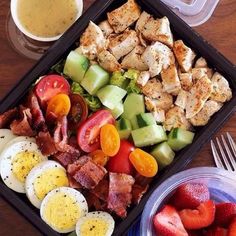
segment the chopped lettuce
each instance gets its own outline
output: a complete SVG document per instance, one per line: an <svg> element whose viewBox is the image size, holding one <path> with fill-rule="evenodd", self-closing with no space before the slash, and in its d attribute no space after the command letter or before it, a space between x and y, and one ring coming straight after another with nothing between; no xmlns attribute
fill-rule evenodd
<svg viewBox="0 0 236 236"><path fill-rule="evenodd" d="M113 72L111 77L110 80L110 84L113 85L120 87L124 89L126 88L129 82L129 80L125 77L124 76L122 73L123 72L117 71L115 72Z"/></svg>
<svg viewBox="0 0 236 236"><path fill-rule="evenodd" d="M128 78L128 79L137 81L138 78L140 73L138 70L132 69L128 69L128 71L124 73L124 77Z"/></svg>
<svg viewBox="0 0 236 236"><path fill-rule="evenodd" d="M86 95L86 92L80 84L76 82L73 82L71 86L71 90L74 94L75 93L79 94L83 96L85 93Z"/></svg>
<svg viewBox="0 0 236 236"><path fill-rule="evenodd" d="M141 91L138 85L137 84L137 80L139 76L140 72L134 69L128 69L128 71L124 73L124 77L128 78L129 80L130 78L130 81L127 87L126 86L127 93L140 93Z"/></svg>
<svg viewBox="0 0 236 236"><path fill-rule="evenodd" d="M65 64L65 60L60 60L58 63L51 67L51 71L61 75L63 75L64 66Z"/></svg>

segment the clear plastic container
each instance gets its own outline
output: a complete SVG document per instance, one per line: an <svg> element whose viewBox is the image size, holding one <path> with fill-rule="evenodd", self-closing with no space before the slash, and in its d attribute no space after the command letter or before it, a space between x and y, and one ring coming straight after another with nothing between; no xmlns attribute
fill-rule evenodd
<svg viewBox="0 0 236 236"><path fill-rule="evenodd" d="M197 26L204 23L205 22L210 18L219 2L219 0L161 0L165 3L172 8L175 13L179 16L187 23L191 26Z"/></svg>
<svg viewBox="0 0 236 236"><path fill-rule="evenodd" d="M235 173L229 172L222 169L211 167L198 167L181 172L171 177L162 183L153 193L146 204L142 215L140 227L140 235L145 236L151 236L155 235L153 225L153 218L156 213L168 200L172 195L175 189L181 185L187 183L191 182L198 183L203 183L207 185L209 189L211 195L211 199L217 202L236 202L236 177Z"/></svg>

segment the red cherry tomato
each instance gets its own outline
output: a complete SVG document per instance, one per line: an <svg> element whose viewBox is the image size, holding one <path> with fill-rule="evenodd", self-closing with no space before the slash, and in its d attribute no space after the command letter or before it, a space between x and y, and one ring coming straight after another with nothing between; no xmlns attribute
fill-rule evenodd
<svg viewBox="0 0 236 236"><path fill-rule="evenodd" d="M77 136L77 140L80 147L84 152L92 152L100 148L100 128L106 124L115 124L115 120L112 115L108 110L99 110L93 114L83 123L82 123L78 129Z"/></svg>
<svg viewBox="0 0 236 236"><path fill-rule="evenodd" d="M68 95L70 92L70 86L68 82L64 77L57 75L53 75L55 74L51 75L48 75L44 77L37 83L35 88L35 92L40 101L41 105L45 106L48 101L53 97L56 95L61 93L66 94Z"/></svg>
<svg viewBox="0 0 236 236"><path fill-rule="evenodd" d="M132 164L129 159L130 152L131 153L134 149L134 145L131 143L125 140L121 140L120 144L120 148L117 154L109 159L107 166L107 169L111 172L119 173L123 173L131 175L132 174L134 169Z"/></svg>

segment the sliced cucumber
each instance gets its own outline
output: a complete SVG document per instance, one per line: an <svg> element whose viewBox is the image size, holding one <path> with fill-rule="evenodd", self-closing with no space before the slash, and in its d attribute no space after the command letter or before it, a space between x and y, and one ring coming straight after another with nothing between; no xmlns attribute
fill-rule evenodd
<svg viewBox="0 0 236 236"><path fill-rule="evenodd" d="M143 95L138 94L134 93L130 93L126 98L124 104L124 112L122 116L123 117L130 120L136 115L140 114L145 112L145 108L144 99Z"/></svg>
<svg viewBox="0 0 236 236"><path fill-rule="evenodd" d="M113 110L123 98L126 94L127 92L123 89L120 88L120 87L112 85L106 85L106 86L100 89L97 93L97 95L100 100L102 104L108 108Z"/></svg>
<svg viewBox="0 0 236 236"><path fill-rule="evenodd" d="M117 119L119 116L120 118L120 116L123 112L124 111L124 107L122 102L119 102L115 107L114 109L109 109L111 112L114 118Z"/></svg>
<svg viewBox="0 0 236 236"><path fill-rule="evenodd" d="M132 130L131 123L130 121L124 118L122 118L116 122L116 126L120 137L122 139L128 139L130 135Z"/></svg>
<svg viewBox="0 0 236 236"><path fill-rule="evenodd" d="M155 125L152 125L137 129L132 131L131 133L134 143L136 147L142 147L156 144L167 140L167 136L162 126L154 124Z"/></svg>
<svg viewBox="0 0 236 236"><path fill-rule="evenodd" d="M168 136L168 143L172 150L177 151L181 150L183 148L188 145L192 143L194 137L194 133L183 129L181 128L176 128L172 129Z"/></svg>
<svg viewBox="0 0 236 236"><path fill-rule="evenodd" d="M68 56L66 60L64 68L63 73L68 76L74 81L77 82L81 82L89 66L89 60L84 56L74 51L71 51Z"/></svg>
<svg viewBox="0 0 236 236"><path fill-rule="evenodd" d="M163 168L168 165L172 162L175 156L175 154L168 144L167 142L162 142L164 143L159 144L156 146L154 148L151 152L150 154L155 157L155 158L157 161L160 168Z"/></svg>
<svg viewBox="0 0 236 236"><path fill-rule="evenodd" d="M135 116L131 119L132 128L135 129L141 128L147 126L151 125L156 124L156 122L153 115L150 113L141 113Z"/></svg>
<svg viewBox="0 0 236 236"><path fill-rule="evenodd" d="M96 64L90 66L83 79L81 82L82 87L86 90L89 94L94 95L96 94L98 90L104 86L109 83L109 73L107 72L102 68L98 65Z"/></svg>

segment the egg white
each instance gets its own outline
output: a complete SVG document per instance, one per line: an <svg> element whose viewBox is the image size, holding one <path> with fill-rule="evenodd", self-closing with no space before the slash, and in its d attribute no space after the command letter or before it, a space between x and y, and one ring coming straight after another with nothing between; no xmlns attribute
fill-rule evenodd
<svg viewBox="0 0 236 236"><path fill-rule="evenodd" d="M49 192L43 200L41 204L40 211L41 218L53 229L57 232L60 233L67 233L71 232L75 230L75 224L74 226L63 230L55 226L52 222L48 222L45 215L45 210L46 210L48 206L49 208L48 203L52 197L58 193L62 193L67 195L74 199L78 205L80 209L80 217L84 216L88 211L88 206L85 197L78 191L72 188L68 187L59 187ZM55 209L55 212L53 211L54 209L49 213L55 217L57 217L60 212L57 212ZM57 204L63 208L63 207L67 207L65 206L63 206L63 202L59 202L55 203ZM68 208L70 207L68 206L67 206Z"/></svg>
<svg viewBox="0 0 236 236"><path fill-rule="evenodd" d="M1 155L0 175L3 181L8 187L17 192L21 193L25 193L25 183L20 181L14 174L12 168L12 163L14 160L15 155L21 152L35 152L41 159L43 161L47 160L47 157L42 154L37 145L33 142L29 141L25 141L13 142L13 139L11 144L11 145L7 144L6 148L4 150Z"/></svg>
<svg viewBox="0 0 236 236"><path fill-rule="evenodd" d="M2 152L5 147L6 144L13 139L17 137L18 136L14 135L10 129L0 129L0 153Z"/></svg>
<svg viewBox="0 0 236 236"><path fill-rule="evenodd" d="M93 211L95 212L90 212L88 213L84 216L79 219L76 225L76 235L79 236L85 236L83 233L82 235L81 229L82 225L86 222L90 220L93 220L98 219L102 220L106 222L108 226L108 229L105 235L103 236L111 236L114 230L115 224L113 217L108 213L107 212L99 211ZM90 235L88 231L86 235ZM96 233L95 231L94 233Z"/></svg>
<svg viewBox="0 0 236 236"><path fill-rule="evenodd" d="M66 171L65 168L55 161L48 160L41 163L36 166L31 170L26 179L25 185L26 193L27 196L30 201L36 208L40 208L40 207L42 200L38 198L35 192L34 186L35 180L36 182L37 177L41 176L47 170L54 168L58 168L64 171L66 175ZM56 178L56 176L52 176L49 180L48 178L48 181L52 180L51 178Z"/></svg>

